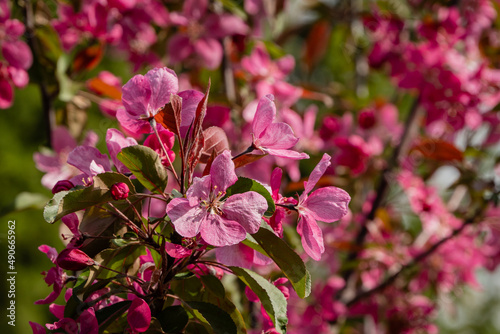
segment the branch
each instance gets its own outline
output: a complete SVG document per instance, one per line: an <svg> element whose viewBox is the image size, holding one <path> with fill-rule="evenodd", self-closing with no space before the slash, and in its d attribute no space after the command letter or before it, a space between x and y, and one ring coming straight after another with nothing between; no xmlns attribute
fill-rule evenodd
<svg viewBox="0 0 500 334"><path fill-rule="evenodd" d="M367 223L375 218L375 215L382 202L389 184L388 181L388 177L399 164L399 160L403 146L405 146L409 139L409 135L413 124L417 118L419 102L419 98L416 98L412 105L407 119L406 120L403 133L399 144L395 148L387 166L382 173L379 184L377 188L376 195L369 213L365 217L363 221L362 226L356 237L354 250L349 253L345 262L353 262L358 256L360 250L368 233ZM346 283L345 287L337 292L336 299L338 299L347 286L347 282L354 272L354 268L345 271L342 277Z"/></svg>
<svg viewBox="0 0 500 334"><path fill-rule="evenodd" d="M433 254L436 250L448 241L458 235L464 230L466 226L476 222L480 216L478 212L470 218L464 221L461 226L454 230L447 236L443 238L434 244L425 251L421 253L415 257L409 262L401 267L397 272L390 276L381 283L373 288L362 292L352 298L352 299L345 303L346 306L351 306L355 304L361 300L370 296L374 294L382 291L389 286L404 272L416 265L421 261L425 259L429 256Z"/></svg>
<svg viewBox="0 0 500 334"><path fill-rule="evenodd" d="M43 72L41 69L40 58L41 60L41 51L35 37L35 28L33 8L30 0L25 0L24 5L24 14L25 20L27 41L33 54L33 66L39 78L38 83L42 100L43 115L44 115L46 125L45 126L46 135L48 139L48 147L52 147L52 129L54 129L56 125L55 113L52 104L52 98L49 93L47 83Z"/></svg>

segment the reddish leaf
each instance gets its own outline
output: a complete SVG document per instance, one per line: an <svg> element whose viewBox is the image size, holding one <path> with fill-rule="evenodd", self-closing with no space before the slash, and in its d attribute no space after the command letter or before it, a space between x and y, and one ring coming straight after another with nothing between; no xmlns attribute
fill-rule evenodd
<svg viewBox="0 0 500 334"><path fill-rule="evenodd" d="M197 106L195 117L193 123L191 135L192 142L194 142L197 137L202 134L202 126L204 118L206 114L208 97L211 84L211 83L209 79L207 90L204 96Z"/></svg>
<svg viewBox="0 0 500 334"><path fill-rule="evenodd" d="M205 176L209 174L210 172L211 166L216 156L216 151L214 150L212 150L211 154L204 169L202 177L203 176Z"/></svg>
<svg viewBox="0 0 500 334"><path fill-rule="evenodd" d="M191 182L194 170L200 159L203 150L204 144L204 137L202 132L195 140L189 152L188 157L189 179L190 183Z"/></svg>
<svg viewBox="0 0 500 334"><path fill-rule="evenodd" d="M203 132L204 140L204 145L201 157L199 161L206 164L213 152L215 152L215 157L221 153L225 150L229 150L229 145L227 137L223 129L213 126L208 128Z"/></svg>
<svg viewBox="0 0 500 334"><path fill-rule="evenodd" d="M168 103L162 108L159 111L155 116L155 120L165 128L176 134L180 142L182 141L180 130L181 123L182 119L181 115L182 109L182 98L177 95L171 94L170 98L170 102Z"/></svg>
<svg viewBox="0 0 500 334"><path fill-rule="evenodd" d="M329 22L325 20L320 20L314 24L311 30L306 41L306 45L304 57L304 61L310 70L314 67L319 60L324 56L329 44L328 42L330 38L331 27Z"/></svg>
<svg viewBox="0 0 500 334"><path fill-rule="evenodd" d="M411 151L417 151L421 153L424 157L435 160L442 161L463 161L463 152L457 149L453 144L440 139L424 139L417 145L413 147Z"/></svg>
<svg viewBox="0 0 500 334"><path fill-rule="evenodd" d="M115 100L121 100L121 96L122 94L120 90L120 89L106 83L102 80L98 78L95 78L88 81L88 85L89 89L90 89L101 95L108 97Z"/></svg>
<svg viewBox="0 0 500 334"><path fill-rule="evenodd" d="M73 69L75 72L79 72L83 70L90 70L96 67L99 63L102 58L103 54L103 46L100 44L94 44L80 51L76 56L73 63Z"/></svg>
<svg viewBox="0 0 500 334"><path fill-rule="evenodd" d="M238 168L243 167L258 160L262 158L267 155L246 154L245 154L233 160L234 164L235 164L235 168Z"/></svg>

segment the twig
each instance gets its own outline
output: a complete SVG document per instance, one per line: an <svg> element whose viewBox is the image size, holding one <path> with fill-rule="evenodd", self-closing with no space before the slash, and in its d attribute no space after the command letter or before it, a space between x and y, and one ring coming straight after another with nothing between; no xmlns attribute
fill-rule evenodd
<svg viewBox="0 0 500 334"><path fill-rule="evenodd" d="M42 101L43 114L46 121L45 129L48 142L48 147L52 147L52 129L54 129L56 125L56 121L52 103L52 99L48 91L47 85L44 74L42 73L40 61L41 57L41 51L35 37L35 28L32 4L30 0L25 0L24 14L25 18L27 42L33 53L33 66L39 78L38 83L41 95Z"/></svg>
<svg viewBox="0 0 500 334"><path fill-rule="evenodd" d="M395 148L387 166L382 173L377 189L375 198L372 204L372 208L363 221L362 226L358 233L354 242L356 246L348 255L346 261L348 263L354 261L358 256L362 245L368 233L367 223L373 220L377 211L381 204L389 184L388 181L388 177L399 164L399 160L402 149L406 145L412 125L416 119L419 103L419 98L416 98L412 106L404 127L404 131L399 144ZM347 269L342 276L342 277L346 283L345 287L337 292L336 299L339 299L344 290L350 277L354 273L354 269Z"/></svg>
<svg viewBox="0 0 500 334"><path fill-rule="evenodd" d="M440 247L448 241L458 235L464 230L466 226L471 224L475 222L480 216L477 212L475 215L468 219L463 222L461 226L454 230L447 236L443 238L434 244L425 251L419 254L406 264L401 267L398 271L390 276L381 283L371 289L361 292L345 303L346 306L351 306L363 299L368 297L383 290L389 286L404 272L416 265L421 261L425 259L436 251Z"/></svg>

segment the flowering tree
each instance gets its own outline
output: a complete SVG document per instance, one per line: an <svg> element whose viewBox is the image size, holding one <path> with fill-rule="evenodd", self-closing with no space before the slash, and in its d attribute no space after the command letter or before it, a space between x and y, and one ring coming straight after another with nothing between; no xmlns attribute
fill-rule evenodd
<svg viewBox="0 0 500 334"><path fill-rule="evenodd" d="M466 285L476 286L474 268L495 269L500 260L498 237L500 177L499 134L500 72L497 68L499 30L498 3L488 0L464 0L454 3L407 0L387 9L383 2L349 0L332 6L313 1L305 9L313 19L297 19L293 26L282 21L293 16L293 2L188 0L183 2L105 0L44 3L27 1L21 6L0 0L0 109L10 106L14 88L27 85L30 65L30 79L40 87L50 149L33 154L37 168L44 173L42 184L54 193L42 212L47 223L62 224L62 245L40 246L54 266L42 274L53 291L35 304L48 304L54 319L44 325L30 322L34 333L260 333L355 333L434 333L438 298ZM98 134L71 120L75 114L84 117L94 102L113 126L97 129L105 134L105 145L98 149ZM131 68L134 76L112 72L109 59L119 59ZM13 5L23 15L26 26L10 16ZM27 44L21 38L26 28Z"/></svg>

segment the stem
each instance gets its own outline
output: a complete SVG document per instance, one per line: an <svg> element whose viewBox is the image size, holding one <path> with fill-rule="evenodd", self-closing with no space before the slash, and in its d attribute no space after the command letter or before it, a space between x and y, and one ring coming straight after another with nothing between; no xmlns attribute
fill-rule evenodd
<svg viewBox="0 0 500 334"><path fill-rule="evenodd" d="M38 84L40 91L42 102L43 114L46 121L45 128L46 134L48 141L48 147L52 147L52 131L56 126L56 121L54 111L45 76L41 69L40 58L42 60L41 51L35 37L34 15L32 5L30 0L25 0L25 5L24 9L27 41L33 53L33 67L39 77Z"/></svg>
<svg viewBox="0 0 500 334"><path fill-rule="evenodd" d="M447 236L443 238L434 244L425 251L419 254L406 264L401 267L398 271L390 276L381 283L373 288L362 292L353 297L353 298L345 303L346 306L351 306L355 304L361 300L366 298L374 294L382 291L389 286L404 272L416 265L421 261L425 259L431 255L440 247L448 241L458 235L464 230L466 226L471 224L478 220L479 214L475 214L475 215L468 219L463 222L461 226L454 230Z"/></svg>
<svg viewBox="0 0 500 334"><path fill-rule="evenodd" d="M168 152L165 147L163 142L160 137L156 126L156 122L154 118L153 117L150 121L150 122L155 134L166 157L173 173L178 183L180 184L180 180L176 172L168 154Z"/></svg>
<svg viewBox="0 0 500 334"><path fill-rule="evenodd" d="M389 184L388 181L388 177L399 164L399 160L403 146L406 146L412 126L417 118L419 102L420 98L416 98L413 103L405 123L404 130L399 144L395 148L387 166L382 173L373 203L370 212L365 217L362 223L362 226L357 235L354 242L355 246L353 250L349 253L346 259L347 263L354 261L358 256L362 245L368 233L367 223L374 219L377 211L381 204L387 190ZM339 298L347 286L347 282L354 272L354 268L345 271L342 277L346 283L346 285L336 293L336 299Z"/></svg>
<svg viewBox="0 0 500 334"><path fill-rule="evenodd" d="M125 215L112 204L113 203L108 202L107 204L111 207L120 218L124 220L126 225L129 227L142 238L144 239L148 239L148 235L144 231L140 229Z"/></svg>
<svg viewBox="0 0 500 334"><path fill-rule="evenodd" d="M232 160L234 160L246 154L253 152L255 149L254 145L253 144L250 146L244 151L232 158Z"/></svg>

